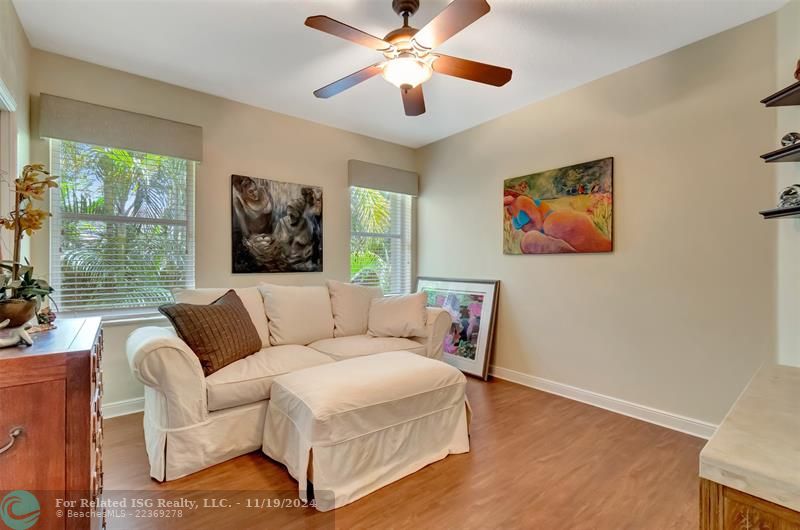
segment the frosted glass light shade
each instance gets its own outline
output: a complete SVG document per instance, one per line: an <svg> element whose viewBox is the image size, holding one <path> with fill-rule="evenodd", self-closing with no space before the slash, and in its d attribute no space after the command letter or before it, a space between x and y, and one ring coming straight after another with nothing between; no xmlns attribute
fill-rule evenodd
<svg viewBox="0 0 800 530"><path fill-rule="evenodd" d="M386 80L399 88L413 88L426 81L432 76L432 68L427 62L423 61L412 55L398 57L390 60L383 67L382 75Z"/></svg>

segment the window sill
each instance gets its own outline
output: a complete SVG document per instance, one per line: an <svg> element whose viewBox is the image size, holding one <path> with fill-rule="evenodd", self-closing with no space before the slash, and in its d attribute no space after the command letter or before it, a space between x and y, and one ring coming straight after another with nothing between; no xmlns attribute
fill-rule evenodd
<svg viewBox="0 0 800 530"><path fill-rule="evenodd" d="M76 318L101 317L102 327L110 327L153 324L151 325L168 325L168 320L162 315L154 310L150 311L145 310L137 312L125 311L112 311L108 312L86 311L57 313L59 318Z"/></svg>
<svg viewBox="0 0 800 530"><path fill-rule="evenodd" d="M103 327L129 326L132 325L145 325L149 324L154 325L168 325L169 321L162 315L158 313L151 313L149 314L145 314L132 316L128 315L107 315L102 318L102 323Z"/></svg>

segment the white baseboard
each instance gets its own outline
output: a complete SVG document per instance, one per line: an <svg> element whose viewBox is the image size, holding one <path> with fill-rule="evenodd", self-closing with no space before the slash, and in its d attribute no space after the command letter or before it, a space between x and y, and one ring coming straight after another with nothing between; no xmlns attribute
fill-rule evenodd
<svg viewBox="0 0 800 530"><path fill-rule="evenodd" d="M494 377L591 405L674 430L705 439L711 438L716 429L717 425L696 419L687 417L597 393L550 380L497 366L490 366L490 372Z"/></svg>
<svg viewBox="0 0 800 530"><path fill-rule="evenodd" d="M144 398L142 397L108 403L103 403L102 408L102 414L105 419L131 414L143 411L144 407Z"/></svg>
<svg viewBox="0 0 800 530"><path fill-rule="evenodd" d="M684 433L706 439L710 438L717 428L715 424L615 398L535 376L497 366L490 366L490 372L494 377L591 405ZM131 414L143 411L144 405L144 397L131 399L103 404L103 417L110 418Z"/></svg>

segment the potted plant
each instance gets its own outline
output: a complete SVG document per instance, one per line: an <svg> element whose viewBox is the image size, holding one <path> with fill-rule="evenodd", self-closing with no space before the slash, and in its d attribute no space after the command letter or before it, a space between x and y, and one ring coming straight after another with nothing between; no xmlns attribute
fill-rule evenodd
<svg viewBox="0 0 800 530"><path fill-rule="evenodd" d="M42 228L44 219L51 215L34 204L34 200L43 200L47 191L57 185L55 181L56 177L49 174L41 163L24 166L21 176L15 179L15 196L14 207L7 217L0 218L0 225L13 232L13 260L0 262L2 273L0 280L0 322L10 319L7 327L12 328L22 326L34 317L43 299L54 291L45 280L34 278L33 269L27 261L21 264L21 241L24 235L31 237L34 232Z"/></svg>

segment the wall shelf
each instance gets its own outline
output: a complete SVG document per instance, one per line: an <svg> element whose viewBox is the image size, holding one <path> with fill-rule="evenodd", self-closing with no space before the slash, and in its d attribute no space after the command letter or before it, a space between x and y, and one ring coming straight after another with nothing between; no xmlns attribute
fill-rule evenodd
<svg viewBox="0 0 800 530"><path fill-rule="evenodd" d="M787 106L800 105L800 80L798 82L786 87L762 100L761 103L768 107Z"/></svg>
<svg viewBox="0 0 800 530"><path fill-rule="evenodd" d="M765 210L758 212L766 219L770 219L788 217L796 217L800 216L800 205L795 207L777 208Z"/></svg>
<svg viewBox="0 0 800 530"><path fill-rule="evenodd" d="M800 142L792 145L784 147L760 156L768 163L777 162L800 162Z"/></svg>
<svg viewBox="0 0 800 530"><path fill-rule="evenodd" d="M761 100L761 103L767 107L796 106L800 105L800 80L797 82L788 86ZM796 143L770 152L760 156L766 163L781 162L800 162L800 143ZM800 217L800 206L794 207L776 208L760 211L764 219L787 218L796 218Z"/></svg>

